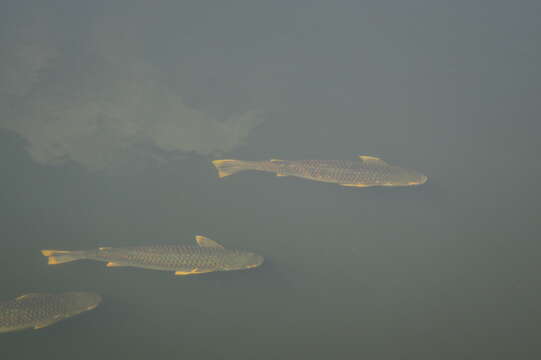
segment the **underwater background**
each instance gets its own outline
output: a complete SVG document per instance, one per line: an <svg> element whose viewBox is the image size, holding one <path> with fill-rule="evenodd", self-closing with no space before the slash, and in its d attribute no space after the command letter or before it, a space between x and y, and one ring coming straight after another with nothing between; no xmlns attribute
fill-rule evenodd
<svg viewBox="0 0 541 360"><path fill-rule="evenodd" d="M165 359L190 357L196 359L319 359L361 357L372 359L532 359L540 356L540 189L540 22L541 4L537 1L342 1L204 2L64 1L7 1L0 15L0 220L0 265L1 301L32 292L95 291L104 302L95 310L46 328L0 335L1 355L18 359ZM258 269L188 276L133 268L109 268L91 260L50 267L39 249L84 249L168 243L194 244L194 235L205 235L230 248L243 248L264 255L265 263ZM428 183L412 188L352 188L257 172L244 172L219 180L211 159L353 159L365 154L427 174Z"/></svg>

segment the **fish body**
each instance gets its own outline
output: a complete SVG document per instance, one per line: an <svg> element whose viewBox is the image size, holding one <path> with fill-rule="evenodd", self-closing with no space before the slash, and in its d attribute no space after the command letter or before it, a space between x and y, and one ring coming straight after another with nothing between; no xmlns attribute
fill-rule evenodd
<svg viewBox="0 0 541 360"><path fill-rule="evenodd" d="M262 264L263 260L261 256L250 252L225 248L211 239L201 236L196 236L197 245L193 246L185 245L161 245L115 248L106 247L93 250L74 251L56 250L42 250L43 255L49 258L49 264L57 264L84 259L106 262L108 267L126 266L165 271L173 271L178 275L197 274L218 271L240 270L257 267Z"/></svg>
<svg viewBox="0 0 541 360"><path fill-rule="evenodd" d="M294 161L273 159L268 161L214 160L213 165L217 168L219 177L224 177L245 170L256 170L276 173L277 176L293 176L322 182L335 183L345 186L363 187L380 186L408 186L424 184L428 178L419 172L391 165L378 158L369 156L359 156L358 161L342 160L302 160Z"/></svg>
<svg viewBox="0 0 541 360"><path fill-rule="evenodd" d="M0 333L4 333L32 328L39 329L53 324L62 320L93 309L97 307L101 301L101 297L98 294L85 292L68 292L59 294L39 293L35 293L24 295L12 300L0 302Z"/></svg>

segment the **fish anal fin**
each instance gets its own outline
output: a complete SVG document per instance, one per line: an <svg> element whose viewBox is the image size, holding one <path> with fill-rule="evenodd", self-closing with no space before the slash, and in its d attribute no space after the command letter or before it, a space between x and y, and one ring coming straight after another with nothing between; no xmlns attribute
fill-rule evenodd
<svg viewBox="0 0 541 360"><path fill-rule="evenodd" d="M176 270L175 275L179 276L181 275L185 275L200 274L205 273L212 272L212 270L207 270L195 268L188 271L177 271Z"/></svg>
<svg viewBox="0 0 541 360"><path fill-rule="evenodd" d="M200 247L211 248L215 248L224 249L224 247L220 244L215 241L204 236L198 235L195 237L196 241Z"/></svg>
<svg viewBox="0 0 541 360"><path fill-rule="evenodd" d="M384 165L388 165L386 162L379 158L371 156L361 155L359 157L363 162L375 164Z"/></svg>
<svg viewBox="0 0 541 360"><path fill-rule="evenodd" d="M119 267L126 266L119 263L113 262L109 262L105 265L108 267Z"/></svg>
<svg viewBox="0 0 541 360"><path fill-rule="evenodd" d="M370 187L370 185L362 184L340 184L341 186L352 187Z"/></svg>

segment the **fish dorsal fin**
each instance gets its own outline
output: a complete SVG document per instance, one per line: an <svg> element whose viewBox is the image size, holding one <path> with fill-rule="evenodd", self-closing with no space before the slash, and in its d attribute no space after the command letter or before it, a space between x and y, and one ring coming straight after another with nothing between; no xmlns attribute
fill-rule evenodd
<svg viewBox="0 0 541 360"><path fill-rule="evenodd" d="M386 162L379 158L371 156L360 155L359 158L364 162L368 164L379 165L388 165Z"/></svg>
<svg viewBox="0 0 541 360"><path fill-rule="evenodd" d="M195 237L198 244L200 247L211 248L215 248L224 249L224 247L215 241L203 236L199 235Z"/></svg>
<svg viewBox="0 0 541 360"><path fill-rule="evenodd" d="M18 297L14 300L19 301L25 299L29 299L34 297L38 297L43 294L35 293L28 293L30 294L25 294Z"/></svg>
<svg viewBox="0 0 541 360"><path fill-rule="evenodd" d="M285 160L277 159L270 159L270 162L282 162Z"/></svg>

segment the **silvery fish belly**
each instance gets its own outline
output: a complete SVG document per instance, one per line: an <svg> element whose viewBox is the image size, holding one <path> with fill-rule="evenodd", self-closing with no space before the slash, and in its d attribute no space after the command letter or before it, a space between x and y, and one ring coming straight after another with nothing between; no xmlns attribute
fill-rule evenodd
<svg viewBox="0 0 541 360"><path fill-rule="evenodd" d="M323 182L335 183L345 186L363 187L378 186L410 186L424 184L428 177L416 171L391 165L378 158L370 156L359 156L358 161L340 160L304 160L294 161L273 159L269 161L263 161L219 160L214 160L213 164L217 169L220 178L245 170L256 170L276 173L277 176L293 176Z"/></svg>
<svg viewBox="0 0 541 360"><path fill-rule="evenodd" d="M9 332L31 328L38 329L51 325L62 320L93 309L97 307L101 301L101 297L98 294L85 292L68 292L66 293L53 294L43 293L34 293L23 295L10 301L0 302L0 333Z"/></svg>
<svg viewBox="0 0 541 360"><path fill-rule="evenodd" d="M263 257L250 252L225 248L215 241L203 236L196 236L197 246L173 245L159 245L121 248L104 247L96 250L73 251L57 250L42 250L42 254L49 258L49 264L58 264L85 259L107 262L108 267L126 266L165 271L174 271L176 275L198 274L219 271L241 270L257 267L263 263Z"/></svg>

